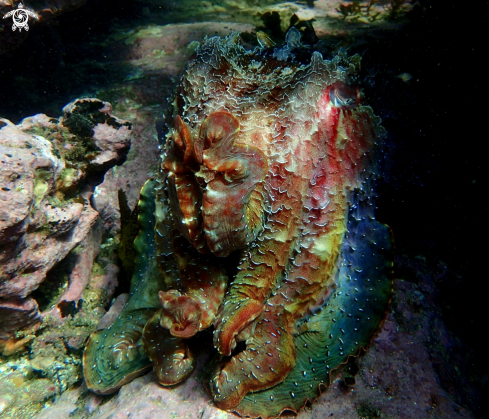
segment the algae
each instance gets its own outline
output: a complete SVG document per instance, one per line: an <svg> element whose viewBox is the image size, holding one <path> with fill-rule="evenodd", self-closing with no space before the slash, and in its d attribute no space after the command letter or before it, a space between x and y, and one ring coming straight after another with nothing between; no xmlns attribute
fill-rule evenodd
<svg viewBox="0 0 489 419"><path fill-rule="evenodd" d="M356 410L361 419L372 419L381 418L382 416L381 411L373 406L370 402L366 401L362 402L361 402L357 405Z"/></svg>

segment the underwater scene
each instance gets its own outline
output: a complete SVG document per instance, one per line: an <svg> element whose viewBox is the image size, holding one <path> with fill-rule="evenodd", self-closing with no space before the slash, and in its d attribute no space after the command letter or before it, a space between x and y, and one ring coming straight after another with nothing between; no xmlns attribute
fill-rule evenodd
<svg viewBox="0 0 489 419"><path fill-rule="evenodd" d="M432 0L206 0L29 0L0 0L0 419L107 418L231 419L236 418L438 419L489 418L485 298L482 283L485 273L482 162L488 149L478 132L486 83L479 73L480 39L487 39L487 10Z"/></svg>

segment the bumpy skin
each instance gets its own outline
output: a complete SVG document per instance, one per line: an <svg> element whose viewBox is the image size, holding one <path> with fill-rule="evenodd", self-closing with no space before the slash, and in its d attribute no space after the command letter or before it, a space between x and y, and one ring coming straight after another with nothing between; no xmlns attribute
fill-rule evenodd
<svg viewBox="0 0 489 419"><path fill-rule="evenodd" d="M391 240L389 230L374 220L371 189L375 170L372 153L384 133L370 107L361 105L359 91L347 83L359 68L359 56L348 57L341 50L330 62L314 51L307 65L295 61L295 51L302 48L298 31L293 28L288 33L284 47L247 51L239 44L238 35L207 39L195 53L180 84L173 105L173 124L162 156L161 175L155 188L154 236L147 235L145 227L138 238L150 242L154 257L142 275L160 285L159 304L152 293L146 314L148 321L141 333L144 350L153 363L157 379L165 387L183 381L195 367L186 340L207 327L214 325L214 345L218 353L208 370L206 384L217 406L244 416L271 418L286 410L298 411L329 382L329 372L367 346L381 323L390 299ZM98 375L91 377L92 369L84 365L88 387L101 393L111 392L127 380L98 362L92 367ZM104 341L112 335L104 333L100 350L92 337L84 357L91 362L115 347L115 338L108 349ZM234 278L227 278L221 260L238 250L240 257ZM141 372L139 364L129 359L119 366L129 378ZM126 308L115 326L119 327L130 312Z"/></svg>
<svg viewBox="0 0 489 419"><path fill-rule="evenodd" d="M210 379L209 388L217 405L224 409L234 409L248 393L264 390L284 381L297 362L294 335L297 324L326 301L337 285L336 278L338 259L344 238L352 191L362 188L368 180L370 153L382 131L370 108L358 105L358 91L347 84L347 80L357 69L359 57L347 58L344 53L327 62L318 52L313 53L310 64L304 65L282 60L285 53L297 45L299 34L293 31L288 34L288 44L268 58L239 46L237 34L224 39L210 38L200 47L184 76L174 103L175 123L162 164L167 180L171 205L181 233L201 252L212 252L219 257L242 248L236 275L219 309L215 320L214 345L224 358L216 364ZM233 354L239 341L246 342L246 350Z"/></svg>
<svg viewBox="0 0 489 419"><path fill-rule="evenodd" d="M148 180L142 189L138 206L140 213L138 217L141 225L141 230L134 244L138 255L135 265L135 273L132 279L130 297L122 313L111 326L104 330L97 331L92 334L85 348L83 359L83 369L85 381L89 389L98 394L111 394L122 386L150 369L151 363L143 349L141 340L143 329L158 307L158 291L165 285L158 272L158 267L156 263L154 232L155 228L154 214L155 210L154 190L157 183L153 180Z"/></svg>

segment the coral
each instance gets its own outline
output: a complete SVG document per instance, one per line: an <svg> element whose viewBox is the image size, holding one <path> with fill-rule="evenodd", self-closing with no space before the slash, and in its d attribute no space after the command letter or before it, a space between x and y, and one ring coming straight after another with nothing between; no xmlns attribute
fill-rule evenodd
<svg viewBox="0 0 489 419"><path fill-rule="evenodd" d="M376 20L384 18L390 20L396 20L402 17L413 8L410 0L393 0L389 1L383 0L369 0L368 4L364 5L359 1L355 0L348 4L339 3L339 9L335 9L343 16L343 19L351 18L352 19L367 19L368 22L372 22Z"/></svg>

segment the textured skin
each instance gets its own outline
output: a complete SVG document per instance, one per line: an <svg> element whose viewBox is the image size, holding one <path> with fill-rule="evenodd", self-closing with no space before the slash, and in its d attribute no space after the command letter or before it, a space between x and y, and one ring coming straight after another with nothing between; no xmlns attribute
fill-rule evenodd
<svg viewBox="0 0 489 419"><path fill-rule="evenodd" d="M312 401L320 395L321 389L329 384L331 372L339 365L346 362L349 356L357 356L361 349L366 349L372 337L382 322L391 296L392 280L392 238L389 229L372 218L372 209L363 207L360 211L351 210L347 225L348 231L342 246L336 281L337 285L327 303L305 321L298 325L294 338L296 353L296 363L293 369L282 383L265 391L247 394L240 404L233 409L237 413L254 417L278 417L285 409L297 412L306 404L307 400Z"/></svg>
<svg viewBox="0 0 489 419"><path fill-rule="evenodd" d="M382 131L370 108L359 105L359 91L346 83L358 64L356 56L349 60L343 53L331 61L324 60L319 53L313 53L309 66L268 58L244 50L232 35L225 40L211 38L201 46L184 76L174 103L175 126L161 167L167 175L170 200L182 235L190 240L199 251L225 256L238 249L242 249L236 274L217 313L215 321L214 345L223 358L215 363L210 375L209 389L218 407L230 410L236 408L246 394L263 390L283 382L297 361L294 337L298 323L325 302L338 285L337 271L353 190L365 188L369 180L369 156ZM288 43L281 51L282 55L298 44L297 32L291 32ZM245 341L246 349L234 353L237 343Z"/></svg>
<svg viewBox="0 0 489 419"><path fill-rule="evenodd" d="M121 314L111 326L106 329L92 333L90 338L85 348L83 359L83 370L86 383L88 388L98 394L108 394L112 393L128 382L147 371L151 364L142 347L141 338L144 326L153 315L159 304L158 297L158 291L165 285L157 273L154 236L155 223L153 214L155 209L154 196L155 181L148 181L143 187L138 205L140 212L139 219L141 227L141 231L135 241L135 247L138 255L135 266L135 273L132 280L129 300Z"/></svg>
<svg viewBox="0 0 489 419"><path fill-rule="evenodd" d="M390 299L391 240L389 230L374 220L371 188L375 172L371 156L384 131L370 108L361 104L359 90L347 84L359 67L359 56L349 57L341 51L330 62L314 51L308 64L296 63L294 51L301 47L299 31L290 29L284 47L250 52L239 45L237 34L207 39L195 53L181 82L173 104L173 124L162 157L162 172L155 189L154 252L158 272L155 282L162 283L159 298L142 333L145 352L153 362L158 381L167 387L183 380L192 372L194 362L185 340L213 324L214 345L218 352L207 372L206 384L217 406L250 417L275 417L285 410L297 411L319 395L321 385L329 384L329 373L368 344L381 323ZM219 258L224 258L239 250L239 260L234 277L229 282Z"/></svg>

